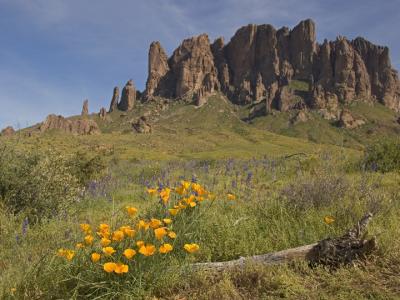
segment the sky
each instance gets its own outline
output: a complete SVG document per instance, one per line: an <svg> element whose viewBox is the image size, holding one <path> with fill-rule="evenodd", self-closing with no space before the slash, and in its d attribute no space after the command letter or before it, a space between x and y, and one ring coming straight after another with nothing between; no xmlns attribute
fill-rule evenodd
<svg viewBox="0 0 400 300"><path fill-rule="evenodd" d="M400 0L251 0L87 0L0 0L0 128L10 125L21 128L40 122L50 113L60 114L67 116L81 113L83 99L89 99L89 110L96 113L103 106L108 108L114 86L122 88L129 79L133 79L137 88L143 91L147 75L147 65L148 47L152 41L159 40L169 56L183 39L206 32L212 40L222 35L227 43L239 27L249 24L270 24L277 28L287 26L291 28L304 19L311 18L316 22L317 40L334 39L339 35L352 39L358 36L362 36L374 43L389 46L393 66L400 70Z"/></svg>

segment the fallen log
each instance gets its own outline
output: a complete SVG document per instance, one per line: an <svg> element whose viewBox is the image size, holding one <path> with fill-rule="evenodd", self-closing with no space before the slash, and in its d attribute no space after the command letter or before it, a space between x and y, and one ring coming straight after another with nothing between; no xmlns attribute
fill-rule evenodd
<svg viewBox="0 0 400 300"><path fill-rule="evenodd" d="M243 267L250 262L260 263L267 265L273 265L290 262L296 260L304 260L310 263L310 265L323 265L331 268L335 268L341 265L349 264L358 259L364 258L373 251L377 247L377 243L375 237L366 240L366 232L367 226L372 218L372 213L366 213L363 217L356 225L339 238L328 238L316 243L293 248L271 253L247 257L242 257L238 259L229 261L219 262L197 263L191 266L196 269L202 269L223 270L231 268Z"/></svg>

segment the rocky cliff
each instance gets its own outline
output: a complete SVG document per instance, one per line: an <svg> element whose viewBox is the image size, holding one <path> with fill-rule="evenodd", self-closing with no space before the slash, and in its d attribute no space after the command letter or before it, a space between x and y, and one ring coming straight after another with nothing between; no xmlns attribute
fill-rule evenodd
<svg viewBox="0 0 400 300"><path fill-rule="evenodd" d="M400 111L400 85L397 72L391 66L388 48L375 45L359 37L352 41L340 36L334 41L325 41L321 44L317 43L315 23L311 20L304 20L291 30L285 27L277 30L272 25L250 25L240 28L226 45L221 37L210 43L208 36L204 34L184 40L169 58L159 42L152 42L149 52L149 73L143 99L148 100L156 96L171 98L193 97L198 104L203 104L208 96L216 91L224 93L232 102L239 104L255 103L265 101L267 112L272 109L286 110L306 107L320 109L327 109L354 101L378 101L396 111ZM309 87L307 92L302 95L301 99L296 99L289 85L293 80L306 82Z"/></svg>

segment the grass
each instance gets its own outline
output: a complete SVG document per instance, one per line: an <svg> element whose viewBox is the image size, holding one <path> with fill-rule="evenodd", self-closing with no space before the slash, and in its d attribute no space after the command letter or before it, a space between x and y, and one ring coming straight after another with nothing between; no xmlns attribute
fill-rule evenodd
<svg viewBox="0 0 400 300"><path fill-rule="evenodd" d="M0 205L0 269L0 299L79 299L83 298L116 299L327 299L395 299L400 297L400 243L397 238L400 234L398 213L400 208L398 184L400 176L397 172L385 174L362 172L358 166L364 144L382 135L393 136L397 127L391 120L396 116L381 105L370 107L361 103L350 107L354 114L361 114L367 121L365 127L352 131L337 128L314 113L309 123L289 124L290 114L283 113L255 119L252 124L244 123L239 116L246 116L247 108L235 106L217 95L211 98L208 104L199 108L180 102L172 103L154 122L154 132L148 135L132 134L129 122L145 112L159 110L156 103L140 105L130 113L113 112L110 117L113 122L96 119L104 134L93 136L80 136L64 135L54 132L28 138L21 135L8 139L1 138L0 142L20 150L54 148L66 154L78 151L101 155L108 163L107 175L92 182L79 202L64 212L36 224L24 224L25 216L21 214L13 215L4 207ZM93 225L103 222L115 223L120 220L117 213L129 204L138 208L140 217L160 216L165 213L158 200L150 198L145 191L147 185L176 187L182 178L196 180L218 196L214 202L197 205L195 213L174 220L174 225L181 233L176 240L176 252L167 259L151 258L143 265L120 277L107 274L87 263L87 256L78 256L75 262L67 263L55 255L58 248L71 246L82 240L79 223L87 222ZM207 272L192 273L188 265L193 262L222 261L304 245L329 237L339 236L359 219L367 210L376 213L367 234L377 236L379 248L371 257L355 266L345 266L334 271L320 267L312 268L302 262L270 267L250 264L243 269L221 273ZM200 251L193 255L183 255L182 244L190 241L200 244ZM324 224L323 219L326 215L334 216L335 222L331 225ZM295 83L295 90L305 91L305 83ZM227 193L234 193L236 200L227 200Z"/></svg>
<svg viewBox="0 0 400 300"><path fill-rule="evenodd" d="M96 196L95 192L74 208L76 212L30 227L25 234L21 233L22 219L2 214L2 250L0 258L4 268L1 283L3 297L10 296L11 289L16 288L13 294L18 298L76 298L88 296L86 288L96 286L98 295L107 298L145 298L158 297L172 299L183 297L199 299L285 298L351 298L360 299L368 297L386 299L395 298L399 291L399 270L394 267L400 260L399 252L400 244L392 237L400 234L397 213L399 209L397 182L400 178L398 174L349 173L344 170L348 159L337 159L325 153L320 155L299 160L280 160L272 159L234 160L147 162L139 162L113 166L112 176L116 182L105 187L106 195ZM159 182L173 186L183 177L191 178L195 173L197 180L219 197L213 205L199 207L201 214L186 220L195 225L184 239L194 241L201 245L201 251L192 258L196 261L222 261L284 249L314 242L329 236L338 236L353 224L368 209L377 213L368 233L379 237L380 250L364 264L354 268L344 267L334 272L323 269L312 269L301 263L274 267L250 266L244 269L221 274L205 273L191 274L185 265L191 262L179 256L170 262L168 268L177 269L173 276L168 270L152 265L147 266L156 275L146 278L147 272L134 275L126 282L120 278L117 282L85 273L82 269L71 268L54 257L56 249L70 245L80 240L78 224L85 221L93 224L110 219L110 212L129 205L136 205L144 216L154 213L159 205L156 199L151 200L146 196L144 184L155 185ZM333 182L335 178L342 178L345 184L330 189L325 185L318 184L315 180L317 173L321 183ZM337 221L330 227L323 222L324 215L333 215ZM226 192L234 193L238 198L233 201L226 201ZM310 194L314 195L313 202L307 203ZM328 192L332 194L328 202L326 197ZM294 193L296 201L290 200ZM308 193L301 192L306 188Z"/></svg>

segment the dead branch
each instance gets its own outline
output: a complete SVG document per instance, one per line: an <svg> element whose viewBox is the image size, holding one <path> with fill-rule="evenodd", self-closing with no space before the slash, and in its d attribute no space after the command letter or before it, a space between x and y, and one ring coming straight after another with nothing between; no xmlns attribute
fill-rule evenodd
<svg viewBox="0 0 400 300"><path fill-rule="evenodd" d="M375 236L368 240L365 239L367 226L372 217L372 213L366 213L363 217L354 227L349 230L341 237L324 239L317 243L302 246L271 253L247 257L242 257L236 260L221 262L197 263L192 265L192 268L206 270L206 269L217 270L223 270L236 267L241 267L250 262L254 262L268 265L272 265L290 262L294 260L306 260L312 265L324 265L333 268L346 264L351 264L354 260L364 258L377 247Z"/></svg>

